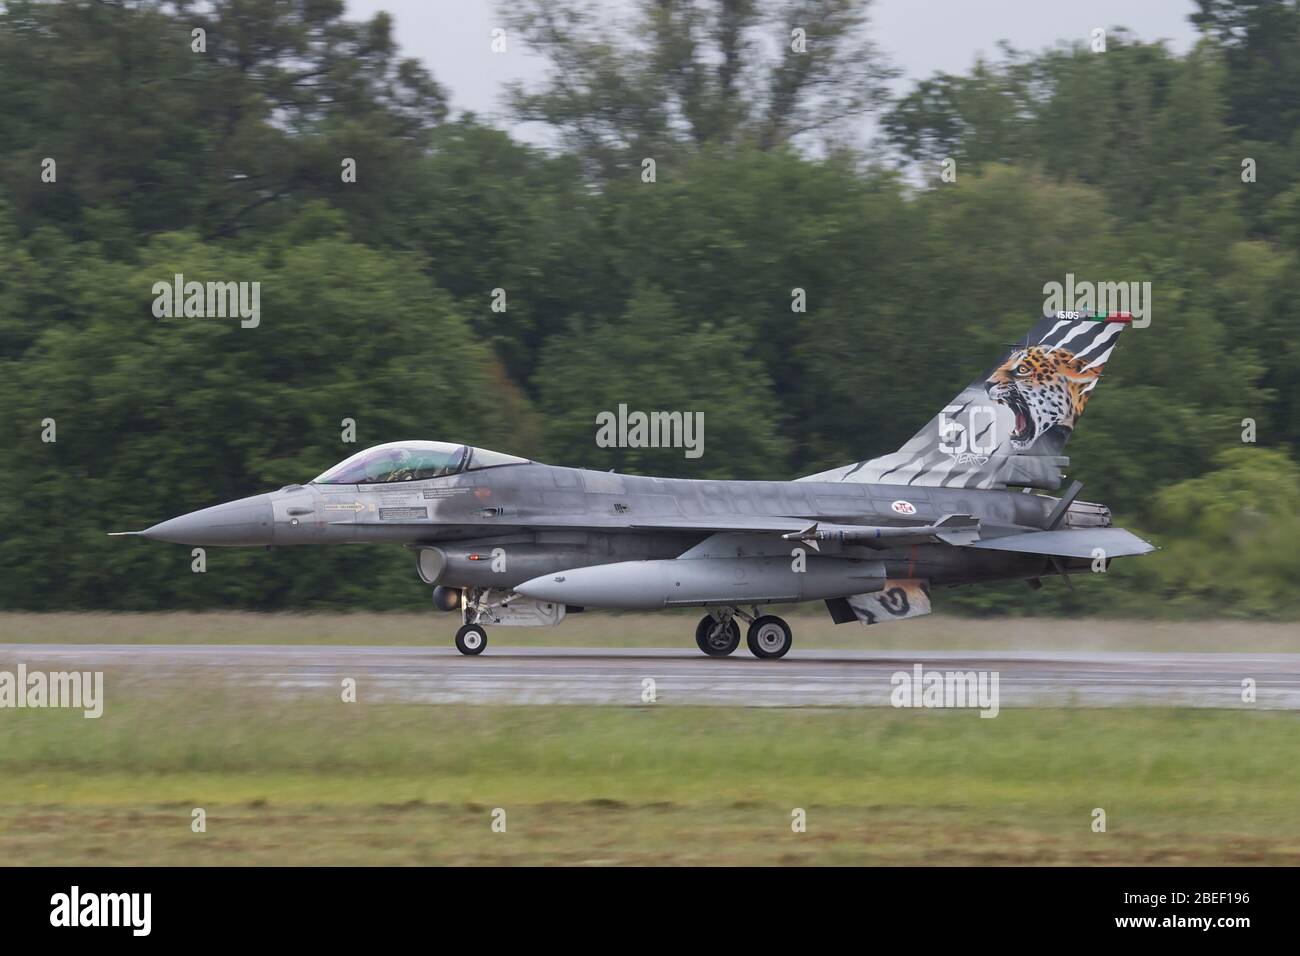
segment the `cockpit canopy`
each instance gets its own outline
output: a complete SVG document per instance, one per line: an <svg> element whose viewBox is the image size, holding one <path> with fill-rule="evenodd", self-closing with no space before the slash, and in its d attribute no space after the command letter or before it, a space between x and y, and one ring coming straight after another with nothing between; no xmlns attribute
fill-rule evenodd
<svg viewBox="0 0 1300 956"><path fill-rule="evenodd" d="M357 453L331 468L312 481L318 484L375 484L430 479L465 471L508 464L527 463L527 459L464 445L431 441L404 441L378 445Z"/></svg>

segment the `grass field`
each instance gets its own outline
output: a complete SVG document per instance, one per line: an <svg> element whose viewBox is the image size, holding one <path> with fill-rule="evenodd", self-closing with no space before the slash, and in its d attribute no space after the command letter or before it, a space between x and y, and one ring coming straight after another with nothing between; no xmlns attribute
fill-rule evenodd
<svg viewBox="0 0 1300 956"><path fill-rule="evenodd" d="M121 701L97 721L66 711L6 711L0 720L0 860L10 864L528 864L758 864L1051 863L1146 864L1300 863L1300 716L1288 713L1162 710L1016 710L992 720L954 711L536 707L435 707L269 699L250 690L196 686ZM207 812L207 833L191 833L191 810ZM1107 833L1092 833L1092 810L1107 811ZM791 832L793 809L807 813L807 833ZM505 810L506 833L490 829L495 808Z"/></svg>
<svg viewBox="0 0 1300 956"><path fill-rule="evenodd" d="M856 624L834 625L820 605L773 610L787 616L795 633L795 648L905 650L1091 650L1300 652L1300 625L1293 623L1115 621L1019 618L975 619L936 616L869 628ZM238 612L119 614L91 613L0 613L0 643L169 643L438 645L449 647L460 616L431 611L423 614L379 613L315 613L271 614ZM587 613L570 616L557 628L491 627L491 646L654 647L692 648L696 613L668 612L660 613Z"/></svg>

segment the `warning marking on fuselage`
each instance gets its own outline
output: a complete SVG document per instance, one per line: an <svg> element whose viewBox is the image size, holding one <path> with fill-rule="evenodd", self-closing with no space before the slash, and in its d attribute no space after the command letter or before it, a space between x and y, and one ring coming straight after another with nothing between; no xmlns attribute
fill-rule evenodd
<svg viewBox="0 0 1300 956"><path fill-rule="evenodd" d="M425 500L446 498L468 493L471 489L450 487L451 488L435 488L425 489L422 494Z"/></svg>
<svg viewBox="0 0 1300 956"><path fill-rule="evenodd" d="M424 507L392 507L388 508L379 508L378 515L381 520L422 520L428 518L428 509Z"/></svg>

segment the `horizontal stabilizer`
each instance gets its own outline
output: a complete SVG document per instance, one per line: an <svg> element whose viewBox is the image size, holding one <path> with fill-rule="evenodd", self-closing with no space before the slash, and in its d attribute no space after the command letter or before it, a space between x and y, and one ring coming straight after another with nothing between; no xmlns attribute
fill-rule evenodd
<svg viewBox="0 0 1300 956"><path fill-rule="evenodd" d="M1044 555L1057 557L1094 558L1096 549L1102 549L1105 558L1145 554L1155 547L1123 528L1090 528L1091 529L1043 531L1021 533L978 541L968 546L974 548Z"/></svg>

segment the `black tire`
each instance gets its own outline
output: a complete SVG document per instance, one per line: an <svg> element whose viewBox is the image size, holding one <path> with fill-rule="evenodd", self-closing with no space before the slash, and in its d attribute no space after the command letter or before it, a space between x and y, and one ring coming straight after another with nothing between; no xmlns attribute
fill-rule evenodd
<svg viewBox="0 0 1300 956"><path fill-rule="evenodd" d="M469 656L481 654L487 644L486 630L477 624L465 624L455 634L455 646L460 653Z"/></svg>
<svg viewBox="0 0 1300 956"><path fill-rule="evenodd" d="M713 634L717 620L711 615L706 615L696 626L696 644L704 654L713 657L724 657L735 651L740 644L740 627L733 618L727 622L726 627Z"/></svg>
<svg viewBox="0 0 1300 956"><path fill-rule="evenodd" d="M749 650L757 659L779 659L789 651L792 645L792 632L784 620L774 615L766 615L756 618L748 629L746 639Z"/></svg>

